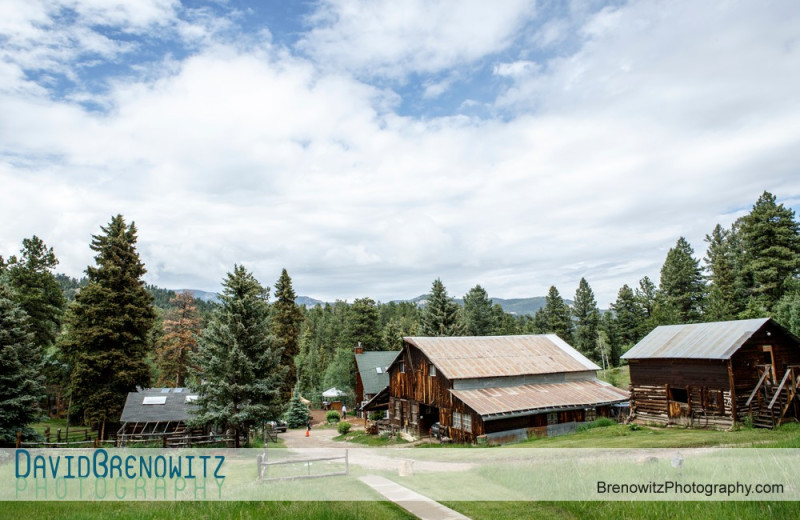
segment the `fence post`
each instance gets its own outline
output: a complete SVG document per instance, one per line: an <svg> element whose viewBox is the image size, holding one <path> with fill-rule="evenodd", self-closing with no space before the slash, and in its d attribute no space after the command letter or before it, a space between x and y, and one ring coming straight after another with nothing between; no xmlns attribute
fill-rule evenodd
<svg viewBox="0 0 800 520"><path fill-rule="evenodd" d="M61 428L58 428L57 431L57 442L60 443L61 443Z"/></svg>
<svg viewBox="0 0 800 520"><path fill-rule="evenodd" d="M162 436L162 447L165 448L167 447L167 436L168 435L164 434Z"/></svg>
<svg viewBox="0 0 800 520"><path fill-rule="evenodd" d="M94 440L94 447L96 450L99 446L99 437L96 437Z"/></svg>
<svg viewBox="0 0 800 520"><path fill-rule="evenodd" d="M21 438L22 434L21 430L18 430L16 434L16 447L18 450L21 446Z"/></svg>
<svg viewBox="0 0 800 520"><path fill-rule="evenodd" d="M45 438L47 443L51 442L50 441L50 437L51 433L50 426L47 426L45 430Z"/></svg>

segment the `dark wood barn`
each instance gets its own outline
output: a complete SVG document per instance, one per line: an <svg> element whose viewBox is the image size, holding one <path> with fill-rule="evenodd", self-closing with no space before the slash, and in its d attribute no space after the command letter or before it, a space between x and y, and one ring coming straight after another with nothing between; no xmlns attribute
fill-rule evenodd
<svg viewBox="0 0 800 520"><path fill-rule="evenodd" d="M524 439L530 436L556 435L574 430L580 423L611 414L614 405L629 400L628 393L598 380L596 376L597 366L555 335L529 336L459 337L406 337L401 355L390 365L389 410L390 420L393 426L419 436L427 435L432 425L438 421L447 436L458 442L483 442L495 444Z"/></svg>
<svg viewBox="0 0 800 520"><path fill-rule="evenodd" d="M702 426L729 427L748 418L757 426L772 428L791 417L800 417L800 406L797 396L800 379L800 340L769 318L657 327L622 357L630 364L632 411L637 422Z"/></svg>

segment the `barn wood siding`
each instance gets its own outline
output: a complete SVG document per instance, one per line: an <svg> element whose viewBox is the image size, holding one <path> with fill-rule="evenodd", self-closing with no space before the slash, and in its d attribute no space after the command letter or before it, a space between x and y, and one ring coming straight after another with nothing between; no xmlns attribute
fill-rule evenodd
<svg viewBox="0 0 800 520"><path fill-rule="evenodd" d="M776 379L779 383L786 371L788 365L800 365L800 347L794 339L779 328L767 326L761 329L746 342L731 358L731 369L735 387L738 420L742 420L748 416L748 410L745 405L750 395L757 384L760 376L757 366L766 364L763 346L768 345L772 347L772 357L774 364ZM767 330L772 334L767 337Z"/></svg>
<svg viewBox="0 0 800 520"><path fill-rule="evenodd" d="M675 386L697 385L720 389L728 389L729 385L727 369L727 364L725 360L681 359L639 359L629 361L631 381L631 386L648 385L662 385L669 384Z"/></svg>

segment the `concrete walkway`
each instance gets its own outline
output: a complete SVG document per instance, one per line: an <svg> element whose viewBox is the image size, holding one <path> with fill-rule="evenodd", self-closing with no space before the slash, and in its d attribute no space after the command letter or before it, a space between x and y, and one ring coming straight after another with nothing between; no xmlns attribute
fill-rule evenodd
<svg viewBox="0 0 800 520"><path fill-rule="evenodd" d="M381 476L370 475L358 478L363 482L386 498L423 520L470 520L469 518L433 500Z"/></svg>

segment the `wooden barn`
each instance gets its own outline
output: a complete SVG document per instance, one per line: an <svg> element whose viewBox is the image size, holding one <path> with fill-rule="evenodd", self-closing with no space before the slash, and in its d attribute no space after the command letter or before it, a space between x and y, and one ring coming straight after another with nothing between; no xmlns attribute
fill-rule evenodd
<svg viewBox="0 0 800 520"><path fill-rule="evenodd" d="M526 336L462 337L406 337L402 352L390 366L389 409L390 420L393 426L419 436L427 435L432 425L438 422L447 436L457 442L496 444L524 439L530 436L556 435L574 430L578 424L612 414L614 405L629 400L628 393L598 380L596 376L597 366L555 335L530 335Z"/></svg>
<svg viewBox="0 0 800 520"><path fill-rule="evenodd" d="M632 411L637 422L702 426L729 427L748 418L756 426L772 428L791 417L800 417L800 405L797 396L800 379L800 340L769 318L657 327L622 357L630 364Z"/></svg>
<svg viewBox="0 0 800 520"><path fill-rule="evenodd" d="M360 346L355 349L356 375L355 393L356 397L356 403L359 408L363 408L374 398L383 391L388 388L389 382L388 368L401 351L365 351ZM388 399L380 399L372 404L371 410L388 409Z"/></svg>
<svg viewBox="0 0 800 520"><path fill-rule="evenodd" d="M192 403L197 399L197 394L184 388L150 388L128 394L120 419L122 424L116 435L131 435L175 434L186 430L186 422L190 419Z"/></svg>

